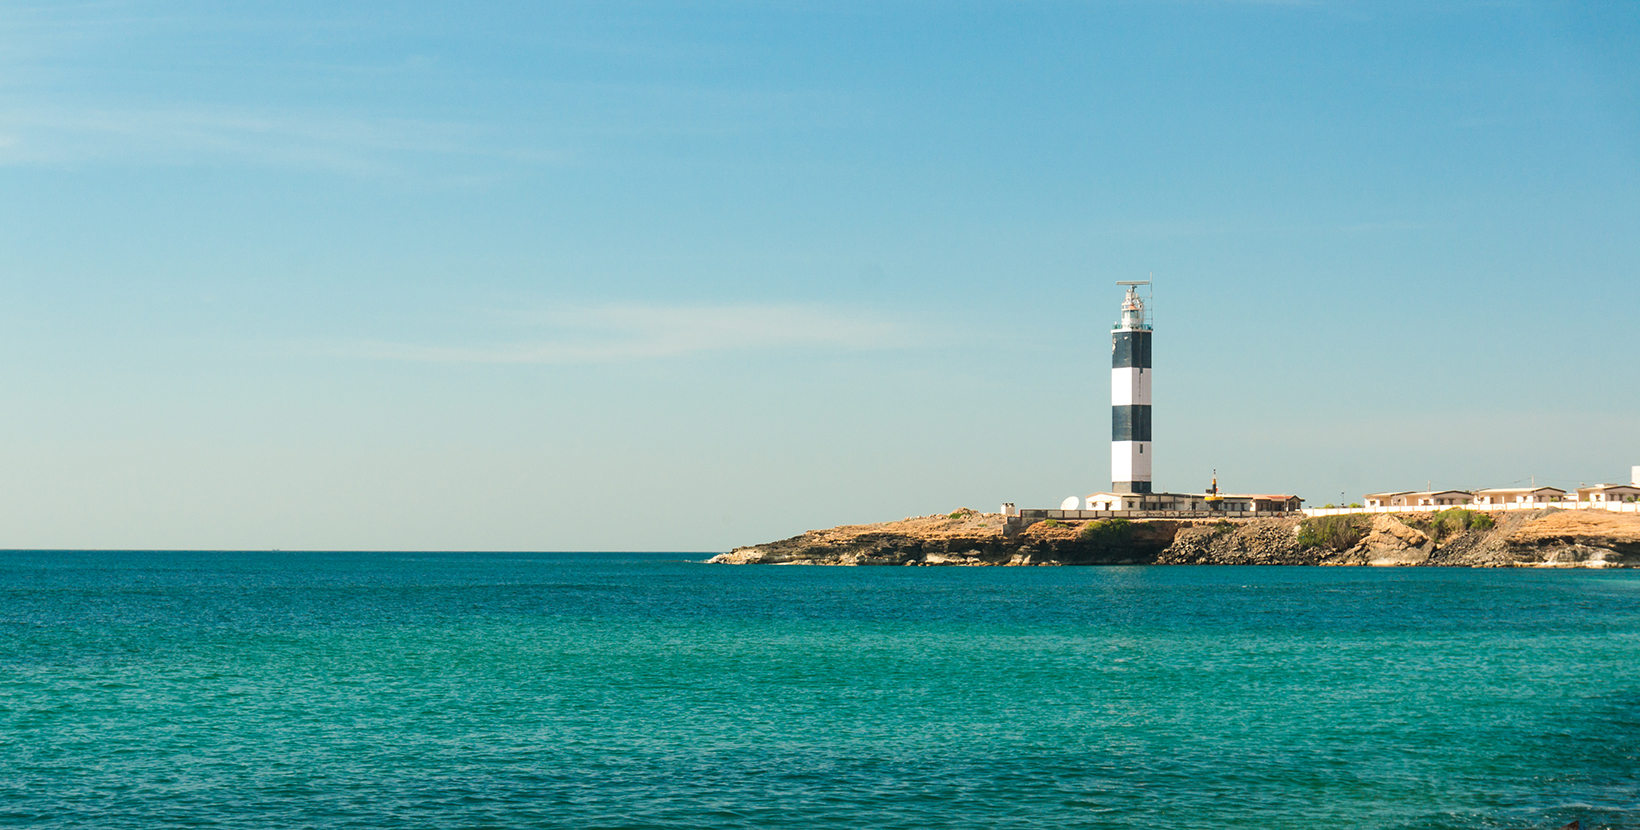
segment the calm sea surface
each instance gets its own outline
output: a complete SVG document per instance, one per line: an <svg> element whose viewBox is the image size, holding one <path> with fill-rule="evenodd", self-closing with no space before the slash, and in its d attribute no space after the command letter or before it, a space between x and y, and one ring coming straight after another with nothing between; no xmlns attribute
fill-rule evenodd
<svg viewBox="0 0 1640 830"><path fill-rule="evenodd" d="M1640 572L1299 568L815 568L702 566L683 554L1 553L0 558L0 826L115 828L749 827L1554 828L1578 818L1587 826L1640 827Z"/></svg>

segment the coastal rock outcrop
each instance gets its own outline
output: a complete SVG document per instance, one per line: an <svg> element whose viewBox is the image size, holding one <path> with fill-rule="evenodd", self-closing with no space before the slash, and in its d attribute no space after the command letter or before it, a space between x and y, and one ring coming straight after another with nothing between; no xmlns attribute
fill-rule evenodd
<svg viewBox="0 0 1640 830"><path fill-rule="evenodd" d="M1251 565L1278 564L1317 564L1299 541L1297 522L1286 517L1234 521L1194 522L1179 531L1174 543L1158 555L1157 564L1228 564Z"/></svg>
<svg viewBox="0 0 1640 830"><path fill-rule="evenodd" d="M1640 567L1640 515L1594 510L1546 510L1502 514L1493 530L1467 532L1443 543L1437 551L1432 564L1478 567L1534 566L1539 567Z"/></svg>
<svg viewBox="0 0 1640 830"><path fill-rule="evenodd" d="M1592 511L1541 510L1484 514L1361 514L1313 519L1299 517L1205 520L1106 520L1094 522L1036 522L1014 536L1003 535L1003 515L966 509L884 523L815 530L784 540L738 548L707 560L716 564L931 565L1003 566L1136 564L1315 565L1503 567L1640 567L1640 515Z"/></svg>

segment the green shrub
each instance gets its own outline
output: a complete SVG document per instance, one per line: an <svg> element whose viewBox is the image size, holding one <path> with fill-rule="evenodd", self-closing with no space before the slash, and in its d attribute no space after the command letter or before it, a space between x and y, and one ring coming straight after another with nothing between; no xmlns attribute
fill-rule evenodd
<svg viewBox="0 0 1640 830"><path fill-rule="evenodd" d="M1111 518L1087 523L1082 528L1079 535L1082 540L1105 547L1117 545L1127 541L1131 537L1133 530L1132 522L1124 518Z"/></svg>
<svg viewBox="0 0 1640 830"><path fill-rule="evenodd" d="M1064 524L1055 519L1050 518L1042 522L1043 526L1048 527L1060 527Z"/></svg>
<svg viewBox="0 0 1640 830"><path fill-rule="evenodd" d="M1219 519L1213 526L1213 533L1216 535L1221 535L1233 532L1235 529L1235 524L1226 519Z"/></svg>
<svg viewBox="0 0 1640 830"><path fill-rule="evenodd" d="M1310 517L1303 520L1299 526L1298 542L1305 547L1323 547L1342 552L1354 546L1365 537L1370 527L1369 519L1360 513L1345 515Z"/></svg>
<svg viewBox="0 0 1640 830"><path fill-rule="evenodd" d="M1421 530L1437 541L1472 530L1486 530L1495 526L1495 520L1488 513L1460 508L1451 508L1427 514L1403 514L1400 518L1403 523Z"/></svg>
<svg viewBox="0 0 1640 830"><path fill-rule="evenodd" d="M1479 530L1489 529L1495 526L1495 520L1488 513L1458 508L1439 511L1430 515L1431 525L1437 529L1438 536L1455 535L1472 529Z"/></svg>
<svg viewBox="0 0 1640 830"><path fill-rule="evenodd" d="M964 517L965 513L960 510L948 514L947 519L959 519Z"/></svg>

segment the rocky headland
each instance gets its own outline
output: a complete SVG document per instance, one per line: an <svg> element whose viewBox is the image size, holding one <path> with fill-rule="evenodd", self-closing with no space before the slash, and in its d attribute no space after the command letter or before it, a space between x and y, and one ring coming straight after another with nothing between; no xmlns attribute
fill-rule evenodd
<svg viewBox="0 0 1640 830"><path fill-rule="evenodd" d="M1011 536L1003 535L1003 514L963 510L878 524L854 525L811 531L785 540L738 548L707 561L722 564L924 565L1011 566L1129 564L1332 565L1495 567L1640 567L1640 514L1547 509L1486 514L1459 509L1437 514L1364 514L1306 519L1301 517L1205 520L1166 519L1038 522Z"/></svg>

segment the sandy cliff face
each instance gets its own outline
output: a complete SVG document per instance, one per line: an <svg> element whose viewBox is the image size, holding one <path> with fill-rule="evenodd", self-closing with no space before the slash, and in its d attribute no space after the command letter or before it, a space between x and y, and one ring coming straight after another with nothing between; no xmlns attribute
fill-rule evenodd
<svg viewBox="0 0 1640 830"><path fill-rule="evenodd" d="M951 514L909 518L895 522L817 530L781 541L735 549L708 561L731 564L933 565L1240 564L1504 567L1640 567L1640 514L1550 510L1499 514L1496 527L1445 533L1417 517L1394 514L1363 515L1352 519L1351 531L1324 544L1306 544L1299 517L1240 520L1148 520L1090 529L1084 523L1034 524L1013 538L1002 536L1003 515L962 509Z"/></svg>
<svg viewBox="0 0 1640 830"><path fill-rule="evenodd" d="M1562 567L1640 567L1640 514L1623 514L1597 510L1572 511L1542 510L1501 516L1497 528L1489 532L1472 532L1443 544L1438 553L1438 564L1486 567L1513 566Z"/></svg>

